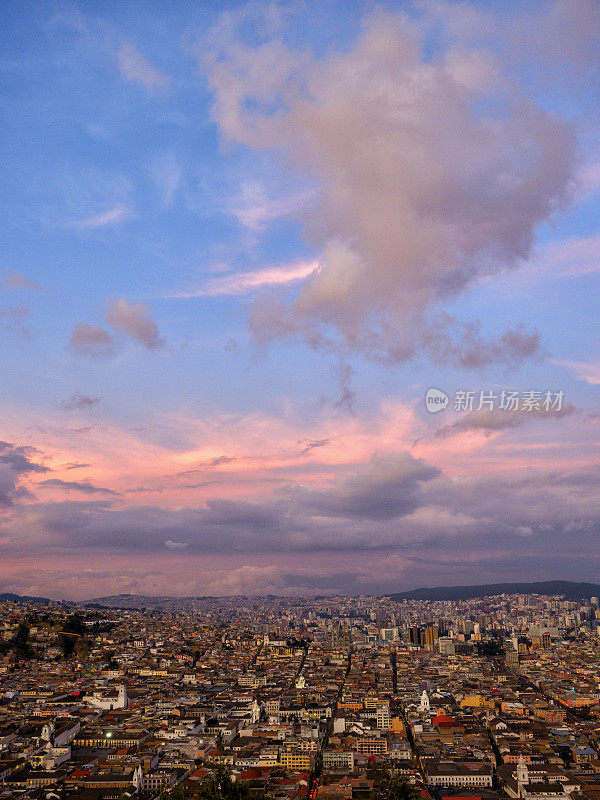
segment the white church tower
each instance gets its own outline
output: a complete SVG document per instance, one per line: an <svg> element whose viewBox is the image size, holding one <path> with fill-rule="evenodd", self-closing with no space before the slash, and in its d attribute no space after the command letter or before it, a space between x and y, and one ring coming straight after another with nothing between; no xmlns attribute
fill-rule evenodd
<svg viewBox="0 0 600 800"><path fill-rule="evenodd" d="M125 709L128 705L128 700L126 688L125 684L121 684L118 688L118 695L117 708Z"/></svg>
<svg viewBox="0 0 600 800"><path fill-rule="evenodd" d="M54 721L51 721L43 725L41 736L42 739L50 743L52 743L55 726Z"/></svg>
<svg viewBox="0 0 600 800"><path fill-rule="evenodd" d="M137 768L134 771L132 781L133 787L135 793L139 793L142 789L143 785L143 774L141 764L138 764Z"/></svg>
<svg viewBox="0 0 600 800"><path fill-rule="evenodd" d="M421 700L419 708L419 712L430 713L430 702L426 690L424 690L421 696Z"/></svg>
<svg viewBox="0 0 600 800"><path fill-rule="evenodd" d="M526 793L525 787L529 784L529 774L528 769L523 756L521 755L519 758L517 768L517 780L519 796L524 797Z"/></svg>

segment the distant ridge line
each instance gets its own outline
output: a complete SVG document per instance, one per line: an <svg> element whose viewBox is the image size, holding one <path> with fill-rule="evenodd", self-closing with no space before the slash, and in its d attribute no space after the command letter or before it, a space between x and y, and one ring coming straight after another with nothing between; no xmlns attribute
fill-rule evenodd
<svg viewBox="0 0 600 800"><path fill-rule="evenodd" d="M588 599L593 596L600 596L600 584L562 580L503 583L476 585L425 587L398 593L384 595L394 600L464 600L480 598L503 594L526 594L559 595L568 600Z"/></svg>
<svg viewBox="0 0 600 800"><path fill-rule="evenodd" d="M378 597L388 597L395 601L410 600L446 601L475 599L504 594L534 594L560 596L568 600L590 599L595 596L600 597L600 583L578 582L563 580L532 582L513 582L488 584L423 587L402 592L382 594ZM217 601L227 598L211 595L169 596L154 596L130 594L124 594L92 598L86 601L66 601L66 605L74 605L92 608L139 610L143 608L150 610L158 610L166 606L174 607L182 602ZM31 604L56 604L63 605L65 601L52 600L44 597L35 597L6 592L0 594L0 602L13 602ZM330 595L318 595L311 599L328 598ZM261 595L253 595L247 599L259 599ZM378 596L373 592L372 597Z"/></svg>
<svg viewBox="0 0 600 800"><path fill-rule="evenodd" d="M31 604L35 604L48 605L52 603L56 603L56 601L51 601L49 598L34 596L19 595L11 592L0 593L0 602L13 602Z"/></svg>

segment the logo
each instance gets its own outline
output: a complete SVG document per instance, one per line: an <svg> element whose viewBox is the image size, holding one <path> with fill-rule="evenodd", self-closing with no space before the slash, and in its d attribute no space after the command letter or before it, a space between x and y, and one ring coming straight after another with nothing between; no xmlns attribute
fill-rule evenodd
<svg viewBox="0 0 600 800"><path fill-rule="evenodd" d="M446 408L449 402L449 398L447 394L440 390L435 388L431 388L427 390L425 397L425 403L427 410L431 413L436 413Z"/></svg>
<svg viewBox="0 0 600 800"><path fill-rule="evenodd" d="M535 416L542 416L546 415L555 416L567 413L574 407L564 402L565 391L539 390L530 390L518 391L502 389L499 393L492 390L459 390L454 393L453 400L453 410L467 412L494 412L496 409L501 412L521 412ZM427 410L431 413L436 413L447 408L450 400L449 396L441 390L436 388L429 388L425 395L425 403Z"/></svg>

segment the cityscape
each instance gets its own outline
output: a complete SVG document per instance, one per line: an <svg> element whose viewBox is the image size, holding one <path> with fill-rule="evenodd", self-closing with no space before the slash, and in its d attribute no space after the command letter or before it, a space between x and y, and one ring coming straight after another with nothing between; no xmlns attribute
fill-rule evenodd
<svg viewBox="0 0 600 800"><path fill-rule="evenodd" d="M597 596L577 601L534 593L492 595L457 601L400 600L389 597L286 597L171 598L168 609L119 607L119 597L74 605L22 598L4 601L1 613L0 706L2 798L180 798L261 797L345 800L374 797L479 800L597 800L600 795L600 602Z"/></svg>

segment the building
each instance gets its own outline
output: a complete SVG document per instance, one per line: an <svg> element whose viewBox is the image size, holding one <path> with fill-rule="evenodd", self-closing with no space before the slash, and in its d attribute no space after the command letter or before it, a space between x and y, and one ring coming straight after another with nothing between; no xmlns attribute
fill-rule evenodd
<svg viewBox="0 0 600 800"><path fill-rule="evenodd" d="M323 770L336 770L353 771L354 767L354 754L352 750L346 750L331 748L327 748L323 754Z"/></svg>
<svg viewBox="0 0 600 800"><path fill-rule="evenodd" d="M433 760L427 761L425 767L427 782L435 786L448 788L452 787L469 788L492 788L493 768L491 762L483 761L475 761L463 762L447 760Z"/></svg>
<svg viewBox="0 0 600 800"><path fill-rule="evenodd" d="M357 739L356 746L356 751L358 755L368 756L373 755L387 755L388 749L386 738L373 736L364 736Z"/></svg>

